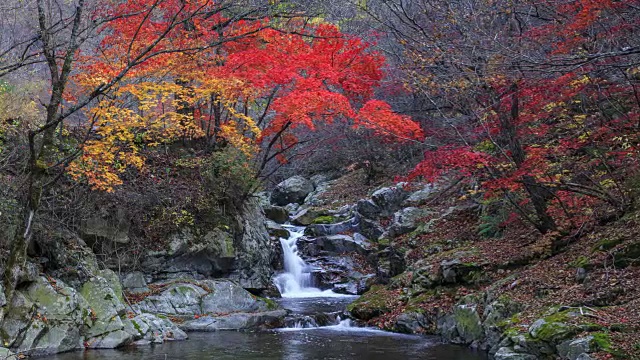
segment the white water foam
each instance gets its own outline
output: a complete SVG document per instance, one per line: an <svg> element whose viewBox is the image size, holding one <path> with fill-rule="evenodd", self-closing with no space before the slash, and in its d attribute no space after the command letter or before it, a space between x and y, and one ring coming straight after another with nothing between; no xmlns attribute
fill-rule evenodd
<svg viewBox="0 0 640 360"><path fill-rule="evenodd" d="M334 297L344 297L350 295L337 294L330 290L323 290L313 287L312 275L311 272L313 268L307 264L299 255L297 245L297 241L303 236L304 228L291 226L287 226L290 233L289 239L280 238L284 256L284 264L285 272L275 277L274 281L282 296L286 298Z"/></svg>

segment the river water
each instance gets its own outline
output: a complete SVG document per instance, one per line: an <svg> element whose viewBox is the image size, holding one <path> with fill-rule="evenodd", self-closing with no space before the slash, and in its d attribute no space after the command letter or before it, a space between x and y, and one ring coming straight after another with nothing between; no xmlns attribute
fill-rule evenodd
<svg viewBox="0 0 640 360"><path fill-rule="evenodd" d="M284 252L285 272L274 279L283 297L279 301L282 306L291 311L288 327L264 332L234 332L190 333L187 341L166 343L153 346L133 347L115 350L94 350L56 355L51 358L57 360L120 360L209 359L224 360L229 359L264 360L349 359L382 360L426 359L441 360L483 360L487 358L484 354L463 347L441 344L438 338L390 333L371 328L356 327L349 319L343 319L345 306L357 298L314 288L309 276L312 270L298 254L296 243L303 229L291 227L291 238L281 240Z"/></svg>

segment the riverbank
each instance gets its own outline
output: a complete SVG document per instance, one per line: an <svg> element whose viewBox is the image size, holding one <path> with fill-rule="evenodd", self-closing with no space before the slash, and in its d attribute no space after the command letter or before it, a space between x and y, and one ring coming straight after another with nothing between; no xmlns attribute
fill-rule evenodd
<svg viewBox="0 0 640 360"><path fill-rule="evenodd" d="M615 221L581 229L576 233L552 233L542 236L532 227L516 219L504 219L487 205L467 194L466 189L445 183L422 188L392 187L370 190L368 197L352 196L352 179L342 178L330 186L323 201L310 209L320 218L341 212L350 214L329 224L315 226L317 232L351 236L364 233L373 246L367 260L375 270L375 279L367 283L367 292L349 307L352 316L374 326L390 331L439 335L446 341L484 350L497 359L574 359L640 358L640 318L637 307L640 296L637 241L640 230L640 215L635 212ZM344 224L350 221L354 228L344 229Z"/></svg>

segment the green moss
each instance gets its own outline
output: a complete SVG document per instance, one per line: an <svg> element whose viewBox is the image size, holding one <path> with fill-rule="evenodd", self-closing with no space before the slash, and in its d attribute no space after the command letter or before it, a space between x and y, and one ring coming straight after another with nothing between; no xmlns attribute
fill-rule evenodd
<svg viewBox="0 0 640 360"><path fill-rule="evenodd" d="M132 318L131 322L134 327L138 332L140 334L142 334L141 326L134 320Z"/></svg>
<svg viewBox="0 0 640 360"><path fill-rule="evenodd" d="M390 311L389 305L387 305L397 298L393 293L381 285L374 285L370 290L355 301L347 306L347 310L355 317L362 320L369 320L382 314Z"/></svg>
<svg viewBox="0 0 640 360"><path fill-rule="evenodd" d="M589 266L590 262L588 258L584 256L581 256L576 259L569 264L571 267L578 268L586 268Z"/></svg>
<svg viewBox="0 0 640 360"><path fill-rule="evenodd" d="M256 296L256 298L257 300L265 302L268 310L276 310L279 308L278 304L274 300L267 298L260 297Z"/></svg>
<svg viewBox="0 0 640 360"><path fill-rule="evenodd" d="M622 239L605 239L607 238L599 240L594 247L593 246L592 252L601 251L605 251L609 250L613 248L622 242Z"/></svg>
<svg viewBox="0 0 640 360"><path fill-rule="evenodd" d="M336 218L334 216L328 215L324 215L326 216L319 216L315 218L312 222L312 224L332 224L336 222Z"/></svg>
<svg viewBox="0 0 640 360"><path fill-rule="evenodd" d="M593 337L593 343L598 350L600 350L608 352L611 350L611 342L610 338L608 334L603 332L600 332L591 334Z"/></svg>

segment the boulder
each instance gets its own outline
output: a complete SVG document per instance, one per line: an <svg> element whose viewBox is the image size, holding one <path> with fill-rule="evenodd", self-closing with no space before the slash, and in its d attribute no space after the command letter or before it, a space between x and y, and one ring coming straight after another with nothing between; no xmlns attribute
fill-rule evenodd
<svg viewBox="0 0 640 360"><path fill-rule="evenodd" d="M137 272L128 273L122 277L122 286L127 292L135 294L145 293L150 292L144 275L142 272L136 271Z"/></svg>
<svg viewBox="0 0 640 360"><path fill-rule="evenodd" d="M370 219L374 219L378 217L382 213L382 209L371 200L367 199L362 199L357 202L355 209L363 218Z"/></svg>
<svg viewBox="0 0 640 360"><path fill-rule="evenodd" d="M358 225L356 219L350 219L345 221L337 223L331 224L312 224L308 226L305 230L305 235L316 236L326 236L342 234L352 232L356 230Z"/></svg>
<svg viewBox="0 0 640 360"><path fill-rule="evenodd" d="M289 212L284 207L268 205L263 207L266 217L271 220L279 224L283 224L289 220Z"/></svg>
<svg viewBox="0 0 640 360"><path fill-rule="evenodd" d="M376 275L379 280L384 283L388 282L391 278L400 274L405 271L405 261L402 254L391 247L387 247L387 248L373 255L377 262L377 270Z"/></svg>
<svg viewBox="0 0 640 360"><path fill-rule="evenodd" d="M440 270L443 283L452 284L470 284L480 280L481 271L481 267L474 263L464 263L458 259L451 260L443 260L440 265Z"/></svg>
<svg viewBox="0 0 640 360"><path fill-rule="evenodd" d="M139 345L144 345L152 343L158 344L166 341L185 340L189 337L186 333L165 317L159 317L152 314L144 313L134 317L133 319L129 320L132 327L132 333L136 340L134 344Z"/></svg>
<svg viewBox="0 0 640 360"><path fill-rule="evenodd" d="M290 203L295 203L302 204L309 193L311 193L314 189L313 183L301 176L295 176L285 180L277 185L271 194L271 203L275 205L284 206Z"/></svg>
<svg viewBox="0 0 640 360"><path fill-rule="evenodd" d="M397 317L394 325L393 326L393 330L397 332L409 334L415 334L420 333L424 331L424 329L428 327L426 318L423 314L416 312L406 312L401 314Z"/></svg>
<svg viewBox="0 0 640 360"><path fill-rule="evenodd" d="M516 352L513 348L509 347L503 347L498 350L494 356L494 360L537 360L538 358L537 356L529 354Z"/></svg>
<svg viewBox="0 0 640 360"><path fill-rule="evenodd" d="M594 350L594 346L592 345L594 341L594 336L587 336L581 338L573 339L565 341L557 345L558 354L564 359L577 360L581 355L590 353Z"/></svg>
<svg viewBox="0 0 640 360"><path fill-rule="evenodd" d="M128 234L131 223L130 217L123 208L119 208L113 211L105 209L100 209L96 211L94 216L83 221L80 227L80 232L83 238L88 242L93 243L97 241L107 241L115 243L124 244L129 243L130 239Z"/></svg>
<svg viewBox="0 0 640 360"><path fill-rule="evenodd" d="M82 286L81 294L88 304L89 309L89 313L85 320L88 326L88 330L85 334L85 346L89 348L116 348L133 342L133 336L125 331L126 308L122 300L122 290L120 287L117 276L111 271L101 271L101 275L95 276Z"/></svg>
<svg viewBox="0 0 640 360"><path fill-rule="evenodd" d="M370 246L367 242L359 242L354 240L351 236L345 235L331 235L329 236L323 236L311 239L300 243L300 250L305 254L312 257L323 255L337 255L347 253L367 254Z"/></svg>
<svg viewBox="0 0 640 360"><path fill-rule="evenodd" d="M404 188L404 184L401 183L395 186L391 187L382 188L374 192L371 197L372 201L381 209L380 216L390 216L401 207L402 202L407 198L409 194Z"/></svg>
<svg viewBox="0 0 640 360"><path fill-rule="evenodd" d="M291 217L291 222L295 225L301 226L305 226L309 225L313 223L314 219L318 217L319 213L310 209L306 208L299 211Z"/></svg>
<svg viewBox="0 0 640 360"><path fill-rule="evenodd" d="M265 225L268 232L271 236L274 236L280 238L289 238L290 234L290 232L279 224L269 220L270 221L267 221Z"/></svg>
<svg viewBox="0 0 640 360"><path fill-rule="evenodd" d="M436 188L431 184L427 184L421 189L414 192L410 194L402 204L402 206L410 207L423 205L434 192Z"/></svg>
<svg viewBox="0 0 640 360"><path fill-rule="evenodd" d="M412 207L408 207L400 210L394 213L394 217L393 222L389 228L388 232L388 236L392 238L408 233L417 229L420 224L420 220L426 216L431 212L427 211L429 210Z"/></svg>
<svg viewBox="0 0 640 360"><path fill-rule="evenodd" d="M11 360L18 359L18 357L12 352L10 350L3 347L0 347L0 360Z"/></svg>
<svg viewBox="0 0 640 360"><path fill-rule="evenodd" d="M211 292L203 296L201 300L202 314L219 314L239 312L251 312L264 311L268 310L269 306L265 301L258 300L251 294L233 282L225 281L208 281L208 288Z"/></svg>
<svg viewBox="0 0 640 360"><path fill-rule="evenodd" d="M203 313L201 305L202 297L209 293L201 287L190 283L174 283L159 294L149 296L137 304L133 305L134 310L138 312L143 312L167 315L198 315Z"/></svg>
<svg viewBox="0 0 640 360"><path fill-rule="evenodd" d="M39 277L26 289L16 293L2 325L3 341L19 352L32 356L49 355L81 348L83 340L81 332L85 321L84 317L88 313L86 304L81 296L72 288L67 286L62 281L50 283L45 277Z"/></svg>
<svg viewBox="0 0 640 360"><path fill-rule="evenodd" d="M261 330L277 328L284 326L284 320L287 314L287 310L275 310L266 312L252 313L237 313L221 316L205 316L192 320L187 320L179 326L186 331L194 331L209 332L225 330Z"/></svg>
<svg viewBox="0 0 640 360"><path fill-rule="evenodd" d="M384 232L384 230L379 222L380 221L361 218L359 222L359 232L367 238L374 241L380 239Z"/></svg>

